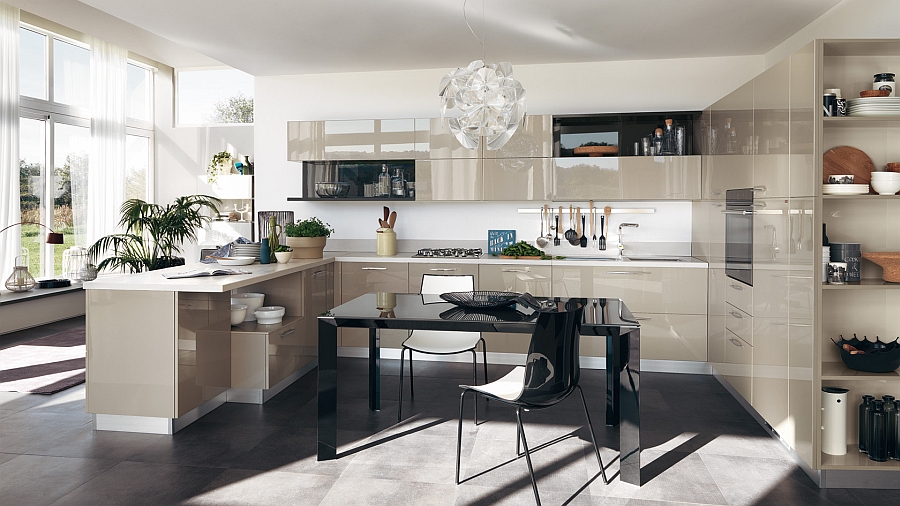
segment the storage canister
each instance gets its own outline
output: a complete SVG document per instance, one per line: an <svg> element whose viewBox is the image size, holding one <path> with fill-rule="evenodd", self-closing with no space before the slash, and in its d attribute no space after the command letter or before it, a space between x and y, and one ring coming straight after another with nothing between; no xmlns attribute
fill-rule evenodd
<svg viewBox="0 0 900 506"><path fill-rule="evenodd" d="M849 390L835 387L822 387L822 452L831 455L845 455L847 451L846 433L847 429L847 415L848 407L847 398Z"/></svg>
<svg viewBox="0 0 900 506"><path fill-rule="evenodd" d="M889 90L890 94L889 93L890 98L895 96L895 73L880 73L874 75L872 90Z"/></svg>
<svg viewBox="0 0 900 506"><path fill-rule="evenodd" d="M830 242L830 261L835 262L842 262L847 264L847 282L860 282L861 278L860 273L860 267L861 247L860 243L852 243Z"/></svg>

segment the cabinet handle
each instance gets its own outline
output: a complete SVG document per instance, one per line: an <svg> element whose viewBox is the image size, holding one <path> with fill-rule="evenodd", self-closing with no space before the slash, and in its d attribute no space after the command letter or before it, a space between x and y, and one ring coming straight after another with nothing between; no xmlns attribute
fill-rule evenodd
<svg viewBox="0 0 900 506"><path fill-rule="evenodd" d="M759 192L766 193L767 191L767 187L765 186L756 186L751 189L755 192Z"/></svg>
<svg viewBox="0 0 900 506"><path fill-rule="evenodd" d="M739 319L744 319L744 317L740 314L734 311L729 311L729 314Z"/></svg>
<svg viewBox="0 0 900 506"><path fill-rule="evenodd" d="M745 210L741 211L737 210L722 210L721 213L726 214L746 215L750 215L754 214L753 211L749 211Z"/></svg>
<svg viewBox="0 0 900 506"><path fill-rule="evenodd" d="M758 208L767 208L767 204L764 202L755 202L751 204L751 207Z"/></svg>
<svg viewBox="0 0 900 506"><path fill-rule="evenodd" d="M777 325L781 326L798 327L811 327L814 325L810 324L789 323L782 323L778 322L774 324Z"/></svg>
<svg viewBox="0 0 900 506"><path fill-rule="evenodd" d="M363 270L385 270L388 268L384 267L364 267L360 269Z"/></svg>
<svg viewBox="0 0 900 506"><path fill-rule="evenodd" d="M720 203L712 203L711 206L714 207L722 207L722 204Z"/></svg>
<svg viewBox="0 0 900 506"><path fill-rule="evenodd" d="M279 335L283 338L285 337L292 334L296 331L296 328L292 328L288 330Z"/></svg>
<svg viewBox="0 0 900 506"><path fill-rule="evenodd" d="M635 320L639 321L652 320L652 318L650 317L635 317L634 316Z"/></svg>
<svg viewBox="0 0 900 506"><path fill-rule="evenodd" d="M322 271L317 271L312 274L312 276L317 276L325 274L327 272L324 270L320 270Z"/></svg>
<svg viewBox="0 0 900 506"><path fill-rule="evenodd" d="M732 338L728 338L729 341L733 344L738 347L743 348L743 344L741 343L739 339Z"/></svg>
<svg viewBox="0 0 900 506"><path fill-rule="evenodd" d="M501 272L514 273L527 273L530 271L526 269L501 269Z"/></svg>
<svg viewBox="0 0 900 506"><path fill-rule="evenodd" d="M743 291L743 287L740 286L735 284L729 284L730 287L735 289L739 291Z"/></svg>
<svg viewBox="0 0 900 506"><path fill-rule="evenodd" d="M645 271L606 271L606 274L615 275L647 275L651 274L651 272Z"/></svg>
<svg viewBox="0 0 900 506"><path fill-rule="evenodd" d="M432 271L443 272L454 272L458 270L459 269L453 268L431 268L428 270Z"/></svg>
<svg viewBox="0 0 900 506"><path fill-rule="evenodd" d="M787 275L786 275L780 275L776 276L773 276L777 278L792 279L814 279L814 277L812 276Z"/></svg>
<svg viewBox="0 0 900 506"><path fill-rule="evenodd" d="M722 195L722 193L723 192L714 190L709 193L712 195Z"/></svg>

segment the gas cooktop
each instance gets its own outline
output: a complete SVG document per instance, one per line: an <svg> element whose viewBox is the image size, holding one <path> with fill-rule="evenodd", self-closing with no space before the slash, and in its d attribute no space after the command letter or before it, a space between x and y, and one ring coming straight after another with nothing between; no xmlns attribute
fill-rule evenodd
<svg viewBox="0 0 900 506"><path fill-rule="evenodd" d="M417 253L411 257L416 258L469 258L474 259L482 256L482 250L479 248L472 249L460 248L441 248L437 249L427 248L417 250Z"/></svg>

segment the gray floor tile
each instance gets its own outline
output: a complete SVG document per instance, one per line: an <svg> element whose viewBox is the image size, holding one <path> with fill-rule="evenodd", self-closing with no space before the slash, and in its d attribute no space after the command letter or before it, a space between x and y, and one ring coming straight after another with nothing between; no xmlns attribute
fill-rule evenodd
<svg viewBox="0 0 900 506"><path fill-rule="evenodd" d="M337 477L306 474L299 474L275 471L255 471L235 469L230 469L223 472L204 489L197 494L181 503L186 506L236 506L240 505L255 506L282 506L286 505L299 506L314 506L319 504L328 492Z"/></svg>
<svg viewBox="0 0 900 506"><path fill-rule="evenodd" d="M116 461L42 456L20 455L0 465L0 503L19 506L49 505L104 471L114 465Z"/></svg>
<svg viewBox="0 0 900 506"><path fill-rule="evenodd" d="M486 506L490 505L503 506L525 506L535 504L534 494L530 482L525 487L511 488L489 487L463 484L458 487L456 506ZM542 488L539 482L539 493L543 505L554 505L565 504L575 506L589 506L597 503L585 492L576 494Z"/></svg>
<svg viewBox="0 0 900 506"><path fill-rule="evenodd" d="M324 506L394 506L400 504L414 504L418 506L427 506L452 505L456 503L457 485L410 482L405 484L394 480L386 480L366 478L346 477L341 476L335 483L320 504Z"/></svg>
<svg viewBox="0 0 900 506"><path fill-rule="evenodd" d="M101 506L176 504L194 497L208 486L225 469L153 463L126 462L116 465L61 498L54 506L84 505Z"/></svg>
<svg viewBox="0 0 900 506"><path fill-rule="evenodd" d="M0 433L0 446L5 452L18 453L24 453L38 445L79 429L91 423L91 415L83 414L45 413L38 410L25 410L3 419L2 424L3 429Z"/></svg>

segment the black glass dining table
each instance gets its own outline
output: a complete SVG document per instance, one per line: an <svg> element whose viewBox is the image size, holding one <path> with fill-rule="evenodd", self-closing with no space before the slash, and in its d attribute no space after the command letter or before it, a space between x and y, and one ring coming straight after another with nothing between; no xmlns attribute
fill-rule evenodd
<svg viewBox="0 0 900 506"><path fill-rule="evenodd" d="M369 328L369 410L380 410L380 329L521 333L524 339L529 338L534 328L537 308L520 303L497 309L470 309L446 302L435 295L368 293L336 307L318 317L318 372L317 457L320 461L338 458L337 421L338 328ZM581 339L606 339L606 425L611 426L619 425L620 441L620 481L641 486L640 457L640 325L620 299L558 298L538 298L534 299L547 310L557 306L585 305L584 317L580 327Z"/></svg>

